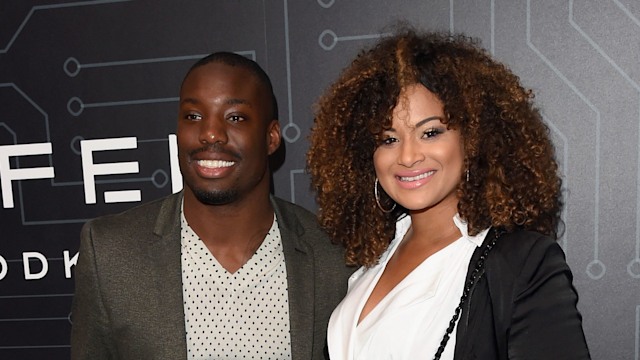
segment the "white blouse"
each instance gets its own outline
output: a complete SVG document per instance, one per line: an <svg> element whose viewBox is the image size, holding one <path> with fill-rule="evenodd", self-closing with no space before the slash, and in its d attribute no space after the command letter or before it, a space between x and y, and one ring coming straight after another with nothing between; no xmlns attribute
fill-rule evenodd
<svg viewBox="0 0 640 360"><path fill-rule="evenodd" d="M475 236L468 236L466 223L457 215L452 219L463 236L426 259L389 292L358 325L358 319L366 302L383 272L389 259L393 254L411 225L411 220L409 216L400 219L396 224L396 235L386 252L381 257L378 265L368 269L362 267L350 277L348 293L332 314L328 327L328 343L331 360L422 359L433 359L461 297L471 257L475 249L481 245L488 232L488 228ZM452 359L456 340L455 328L440 359Z"/></svg>

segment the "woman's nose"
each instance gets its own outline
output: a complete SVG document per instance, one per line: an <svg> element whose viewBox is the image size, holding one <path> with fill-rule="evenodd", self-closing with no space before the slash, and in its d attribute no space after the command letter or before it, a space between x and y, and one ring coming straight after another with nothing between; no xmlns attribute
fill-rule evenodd
<svg viewBox="0 0 640 360"><path fill-rule="evenodd" d="M420 162L424 159L424 154L420 151L420 147L411 140L406 140L401 142L399 149L398 163L404 166L409 168Z"/></svg>

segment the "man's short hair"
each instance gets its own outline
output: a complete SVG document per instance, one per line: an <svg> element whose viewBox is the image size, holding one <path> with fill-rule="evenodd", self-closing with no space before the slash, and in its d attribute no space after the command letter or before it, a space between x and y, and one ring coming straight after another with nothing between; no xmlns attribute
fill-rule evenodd
<svg viewBox="0 0 640 360"><path fill-rule="evenodd" d="M231 52L215 52L199 60L191 66L184 78L185 80L193 70L210 63L220 63L234 67L240 67L250 71L267 90L272 102L272 110L271 119L268 120L278 119L278 109L277 100L275 96L270 78L258 63L241 55Z"/></svg>

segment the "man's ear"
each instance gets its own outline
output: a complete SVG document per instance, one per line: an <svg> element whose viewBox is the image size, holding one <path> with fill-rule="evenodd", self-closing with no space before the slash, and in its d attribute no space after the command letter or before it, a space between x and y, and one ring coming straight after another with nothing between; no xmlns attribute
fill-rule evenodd
<svg viewBox="0 0 640 360"><path fill-rule="evenodd" d="M269 123L267 130L267 138L268 154L270 155L274 153L279 147L281 143L281 131L279 122L276 118Z"/></svg>

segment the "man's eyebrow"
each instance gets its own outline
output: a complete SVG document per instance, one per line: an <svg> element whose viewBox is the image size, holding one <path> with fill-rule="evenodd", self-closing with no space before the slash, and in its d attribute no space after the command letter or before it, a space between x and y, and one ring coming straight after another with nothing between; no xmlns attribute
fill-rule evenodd
<svg viewBox="0 0 640 360"><path fill-rule="evenodd" d="M225 104L230 105L243 104L247 105L251 105L251 104L248 100L239 98L230 98L225 101Z"/></svg>
<svg viewBox="0 0 640 360"><path fill-rule="evenodd" d="M237 98L229 98L224 101L224 104L229 105L231 105L242 104L251 106L251 102L245 99ZM196 98L186 97L188 98L185 98L181 99L180 103L183 104L199 104L202 102Z"/></svg>
<svg viewBox="0 0 640 360"><path fill-rule="evenodd" d="M193 98L184 98L180 100L181 105L182 104L184 103L191 104L198 104L200 103L197 99Z"/></svg>

